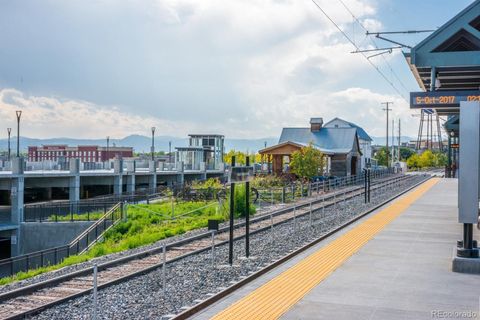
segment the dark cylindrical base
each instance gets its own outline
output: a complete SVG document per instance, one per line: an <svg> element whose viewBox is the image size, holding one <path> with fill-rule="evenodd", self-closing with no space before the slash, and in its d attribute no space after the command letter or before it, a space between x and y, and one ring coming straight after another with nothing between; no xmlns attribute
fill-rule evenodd
<svg viewBox="0 0 480 320"><path fill-rule="evenodd" d="M463 223L463 241L457 241L457 256L465 258L479 258L479 250L477 247L477 241L473 239L473 224L467 223Z"/></svg>
<svg viewBox="0 0 480 320"><path fill-rule="evenodd" d="M478 248L470 249L461 248L457 248L457 255L458 257L467 258L479 258L479 252L480 252Z"/></svg>

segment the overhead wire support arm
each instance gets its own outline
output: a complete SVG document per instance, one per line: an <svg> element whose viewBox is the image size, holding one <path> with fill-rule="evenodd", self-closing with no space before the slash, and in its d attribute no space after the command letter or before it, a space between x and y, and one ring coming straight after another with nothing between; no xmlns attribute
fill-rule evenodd
<svg viewBox="0 0 480 320"><path fill-rule="evenodd" d="M380 32L369 32L367 29L366 34L367 36L372 35L373 35L377 38L400 46L403 48L407 48L411 49L412 47L396 41L384 37L381 35L392 34L407 34L428 33L436 31L434 30L414 30L400 31Z"/></svg>
<svg viewBox="0 0 480 320"><path fill-rule="evenodd" d="M401 46L397 46L395 47L391 47L379 48L371 49L357 50L350 52L353 53L364 53L368 52L385 51L390 51L390 52L395 49L399 49L404 48Z"/></svg>

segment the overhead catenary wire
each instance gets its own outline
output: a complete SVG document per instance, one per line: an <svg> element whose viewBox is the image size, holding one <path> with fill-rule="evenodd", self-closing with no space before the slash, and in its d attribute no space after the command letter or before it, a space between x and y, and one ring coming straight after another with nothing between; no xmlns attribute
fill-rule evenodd
<svg viewBox="0 0 480 320"><path fill-rule="evenodd" d="M373 38L369 37L368 36L368 30L364 25L353 12L345 3L343 0L338 0L342 5L350 14L353 18L360 26L366 33L366 37L368 37L374 46L375 48L379 49L378 45L376 43ZM403 82L398 76L396 72L395 72L390 64L386 58L382 55L382 57L388 67L394 76L406 92L409 93L409 90L408 90Z"/></svg>
<svg viewBox="0 0 480 320"><path fill-rule="evenodd" d="M398 95L408 103L408 101L403 95L400 91L386 75L382 72L378 66L368 59L367 55L363 53L360 54L367 60L367 61L381 76L394 90ZM355 43L339 26L326 12L315 0L311 0L315 5L324 15L338 30L356 49L360 51L360 49Z"/></svg>

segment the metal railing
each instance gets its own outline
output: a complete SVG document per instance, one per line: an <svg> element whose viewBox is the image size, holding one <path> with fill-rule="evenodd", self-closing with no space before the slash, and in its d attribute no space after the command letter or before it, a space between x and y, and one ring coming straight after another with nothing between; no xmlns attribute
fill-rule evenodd
<svg viewBox="0 0 480 320"><path fill-rule="evenodd" d="M119 202L138 203L148 203L159 198L164 197L167 191L166 188L157 188L154 193L140 192L118 195L113 195L103 196L87 199L82 199L78 201L59 201L36 204L28 204L24 205L24 222L48 222L71 221L87 221L96 220L104 214L114 205Z"/></svg>
<svg viewBox="0 0 480 320"><path fill-rule="evenodd" d="M321 181L307 182L309 183L295 182L283 186L267 188L254 188L258 194L258 198L256 204L261 208L269 205L290 203L302 198L312 195L312 193L323 193L341 188L358 185L362 185L364 182L364 172L356 175L341 177L333 177L327 178ZM381 169L371 170L371 179L381 179L396 173L392 167L388 169Z"/></svg>
<svg viewBox="0 0 480 320"><path fill-rule="evenodd" d="M67 245L52 248L14 257L6 259L0 260L0 277L10 276L21 271L26 271L60 263L67 257L83 253L102 238L104 233L115 225L123 218L124 210L123 203L117 203L106 213Z"/></svg>

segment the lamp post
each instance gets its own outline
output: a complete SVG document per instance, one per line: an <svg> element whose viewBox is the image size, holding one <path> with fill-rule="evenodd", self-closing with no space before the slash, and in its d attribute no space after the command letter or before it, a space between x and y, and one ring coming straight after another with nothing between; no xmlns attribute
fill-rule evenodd
<svg viewBox="0 0 480 320"><path fill-rule="evenodd" d="M20 140L20 120L22 112L21 110L17 110L16 112L17 122L17 157L20 157L20 144L19 146Z"/></svg>
<svg viewBox="0 0 480 320"><path fill-rule="evenodd" d="M11 158L11 145L10 141L11 137L11 130L12 130L11 128L7 128L8 138L8 159L10 162Z"/></svg>
<svg viewBox="0 0 480 320"><path fill-rule="evenodd" d="M151 127L152 137L152 141L151 152L152 162L154 159L154 139L155 129L156 129L155 127Z"/></svg>

